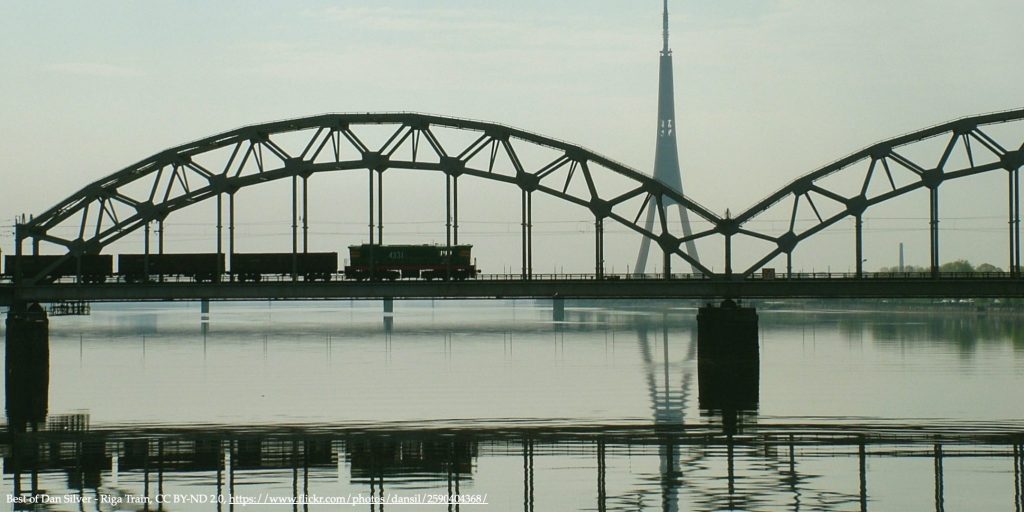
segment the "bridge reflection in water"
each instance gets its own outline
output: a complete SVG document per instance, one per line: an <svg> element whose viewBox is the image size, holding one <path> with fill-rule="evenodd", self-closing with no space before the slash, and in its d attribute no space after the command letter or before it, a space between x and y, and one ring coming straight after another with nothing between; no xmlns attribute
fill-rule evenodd
<svg viewBox="0 0 1024 512"><path fill-rule="evenodd" d="M420 493L448 496L485 494L492 507L499 510L688 510L774 510L783 509L845 510L870 508L870 485L891 486L905 483L891 465L929 463L934 469L934 495L926 499L912 486L914 504L932 500L936 510L943 510L945 486L964 487L965 482L948 481L943 469L947 460L961 468L972 459L1001 467L1013 477L1006 479L1005 494L1021 509L1021 438L996 431L969 434L940 428L906 429L861 427L779 426L729 436L712 427L619 427L611 426L436 429L348 429L312 426L299 429L154 429L72 430L73 426L87 426L87 418L53 418L47 430L7 437L3 444L5 493L26 498L41 495L111 496L141 504L161 496L214 495L229 500L219 510L262 496L293 497L304 511L313 503L302 503L301 496L410 496ZM868 471L868 461L881 469L876 473ZM834 488L823 487L821 480L829 478Z"/></svg>
<svg viewBox="0 0 1024 512"><path fill-rule="evenodd" d="M946 472L977 461L1002 482L996 492L970 495L983 508L1024 507L1023 439L1019 425L855 423L831 424L757 424L758 380L706 376L694 328L688 340L670 337L670 326L681 321L667 315L660 318L638 317L626 328L635 332L653 421L646 425L534 423L489 425L485 423L346 426L319 424L257 428L231 425L179 428L160 426L91 427L88 414L14 417L8 408L8 433L0 442L3 476L1 492L27 499L40 495L107 496L138 509L158 509L157 496L224 496L225 503L166 505L166 509L232 510L231 500L293 498L293 510L308 510L313 503L302 496L375 498L429 494L443 497L484 494L493 510L801 510L866 510L896 487L913 509L945 509L948 488L964 493L977 482L969 471ZM602 313L570 309L568 321L547 325L557 333L584 329ZM22 410L46 412L47 388L21 388ZM704 418L686 418L696 396ZM367 502L357 509L384 510L386 506ZM438 509L460 510L468 505L448 503ZM913 467L916 478L907 477L906 467Z"/></svg>

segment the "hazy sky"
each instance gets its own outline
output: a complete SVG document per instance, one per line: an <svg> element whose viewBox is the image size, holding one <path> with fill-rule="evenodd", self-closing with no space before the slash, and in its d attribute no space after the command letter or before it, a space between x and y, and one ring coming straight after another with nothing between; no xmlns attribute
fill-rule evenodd
<svg viewBox="0 0 1024 512"><path fill-rule="evenodd" d="M39 213L85 184L168 147L247 124L328 112L410 110L493 121L572 141L647 173L653 161L661 2L655 0L453 1L116 2L96 0L87 2L0 2L0 67L0 203L4 219L0 250L12 251L11 220L16 213ZM1024 4L1019 0L938 1L750 0L671 1L671 27L683 182L686 193L720 214L739 211L797 176L879 140L958 117L1023 106ZM944 254L1003 264L1003 249L968 240L950 242ZM610 238L609 266L631 264L637 241L623 236ZM869 267L894 263L894 241L887 239L868 248ZM849 261L805 254L800 266L847 268ZM490 269L518 264L514 252L485 251ZM917 237L916 217L927 218L924 208L901 214ZM923 248L907 262L925 263ZM993 221L993 233L1005 227L1005 218ZM565 263L586 267L587 256ZM974 229L963 219L961 230Z"/></svg>

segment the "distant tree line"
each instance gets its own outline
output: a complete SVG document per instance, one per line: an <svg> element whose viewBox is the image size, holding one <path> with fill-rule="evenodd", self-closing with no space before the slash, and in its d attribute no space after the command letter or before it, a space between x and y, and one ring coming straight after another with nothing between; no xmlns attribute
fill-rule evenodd
<svg viewBox="0 0 1024 512"><path fill-rule="evenodd" d="M983 263L975 267L972 263L965 259L954 260L940 265L939 271L943 273L1002 273L1003 269L989 263ZM903 272L912 273L927 272L931 271L930 267L908 265L904 265ZM878 272L887 273L895 273L901 271L897 265L890 267L881 267Z"/></svg>

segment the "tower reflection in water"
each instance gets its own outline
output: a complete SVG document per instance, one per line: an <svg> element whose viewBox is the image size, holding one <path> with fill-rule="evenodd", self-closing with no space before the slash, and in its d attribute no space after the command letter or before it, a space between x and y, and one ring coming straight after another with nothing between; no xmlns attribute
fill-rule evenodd
<svg viewBox="0 0 1024 512"><path fill-rule="evenodd" d="M18 403L8 401L8 432L0 443L4 492L17 496L38 496L44 493L146 498L169 494L205 493L225 497L253 497L261 492L292 498L359 493L373 498L421 491L450 496L487 492L495 510L595 509L599 510L788 509L848 510L869 508L867 459L921 457L933 461L936 508L944 505L944 460L954 454L959 461L969 457L1013 459L1015 505L1020 509L1024 492L1020 439L1013 434L928 428L917 425L905 431L890 428L757 425L759 396L757 367L744 360L709 365L700 357L695 325L670 314L612 321L621 334L636 340L653 421L645 425L459 426L445 428L376 426L358 428L321 425L258 428L230 427L173 429L160 427L91 429L89 414L51 415L46 419L47 387L17 389ZM838 489L819 485L822 474L814 472L822 460L841 460L834 475L846 480ZM568 495L561 491L579 483L568 472L585 475L584 492ZM555 329L574 328L571 309L567 321ZM137 509L159 508L139 498ZM377 504L367 504L361 509L382 510Z"/></svg>

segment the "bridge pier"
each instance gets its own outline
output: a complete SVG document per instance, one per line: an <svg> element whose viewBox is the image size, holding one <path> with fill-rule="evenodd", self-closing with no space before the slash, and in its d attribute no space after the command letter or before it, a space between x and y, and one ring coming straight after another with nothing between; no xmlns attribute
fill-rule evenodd
<svg viewBox="0 0 1024 512"><path fill-rule="evenodd" d="M37 302L30 305L20 303L11 307L7 315L6 324L5 365L5 396L6 410L9 426L12 431L24 431L28 428L34 430L46 420L48 406L49 360L48 319L45 311Z"/></svg>
<svg viewBox="0 0 1024 512"><path fill-rule="evenodd" d="M742 307L731 299L723 301L719 306L708 304L698 310L698 369L699 403L701 409L722 412L724 423L735 422L736 412L756 410L758 406L759 376L758 319L754 307Z"/></svg>

